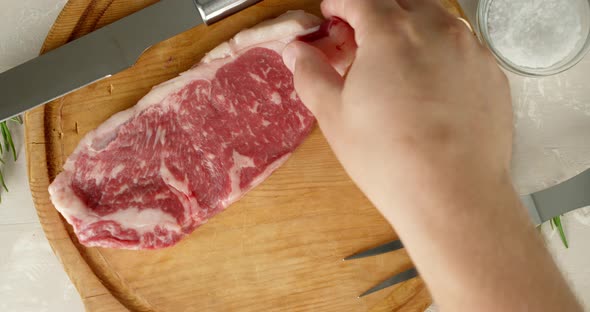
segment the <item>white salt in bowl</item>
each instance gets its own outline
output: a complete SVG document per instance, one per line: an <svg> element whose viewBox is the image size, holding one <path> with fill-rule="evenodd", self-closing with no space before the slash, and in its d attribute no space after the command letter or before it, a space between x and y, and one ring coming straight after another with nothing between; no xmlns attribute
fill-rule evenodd
<svg viewBox="0 0 590 312"><path fill-rule="evenodd" d="M480 38L489 48L503 67L515 73L526 76L544 76L553 75L567 70L581 61L590 49L590 0L480 0L478 5L477 20L478 31Z"/></svg>

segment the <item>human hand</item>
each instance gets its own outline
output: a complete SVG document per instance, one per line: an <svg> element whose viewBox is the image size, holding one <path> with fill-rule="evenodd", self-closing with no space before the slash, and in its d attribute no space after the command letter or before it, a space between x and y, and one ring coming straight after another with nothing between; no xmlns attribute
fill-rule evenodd
<svg viewBox="0 0 590 312"><path fill-rule="evenodd" d="M320 50L302 42L293 42L284 52L285 63L294 71L295 86L299 96L316 117L325 136L349 175L386 216L393 214L389 210L409 202L406 198L427 192L431 194L454 192L463 188L483 183L508 182L511 153L512 131L511 98L506 78L487 49L479 43L463 22L452 16L435 0L325 0L322 4L322 11L326 17L336 16L345 20L354 28L358 48L355 59L347 76L343 78L330 66L328 58Z"/></svg>

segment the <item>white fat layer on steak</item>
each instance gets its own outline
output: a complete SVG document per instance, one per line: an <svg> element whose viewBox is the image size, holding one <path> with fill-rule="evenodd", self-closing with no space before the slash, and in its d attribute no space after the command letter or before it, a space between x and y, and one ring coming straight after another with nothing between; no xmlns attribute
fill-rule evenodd
<svg viewBox="0 0 590 312"><path fill-rule="evenodd" d="M254 164L251 158L240 154L234 151L233 156L234 160L234 164L230 170L230 176L232 188L232 191L226 200L223 201L223 205L227 207L241 198L251 189L261 183L274 171L287 161L291 154L291 153L285 155L278 159L267 167L263 172L253 179L250 185L243 189L240 188L240 175L241 169L249 167L254 167Z"/></svg>
<svg viewBox="0 0 590 312"><path fill-rule="evenodd" d="M254 80L259 83L267 84L268 82L263 78L258 75L253 73L249 73L249 76Z"/></svg>
<svg viewBox="0 0 590 312"><path fill-rule="evenodd" d="M286 162L291 155L293 153L290 153L285 155L278 159L267 167L263 172L253 179L251 183L251 187L257 186L261 183L276 170Z"/></svg>
<svg viewBox="0 0 590 312"><path fill-rule="evenodd" d="M124 229L133 229L141 235L149 232L153 232L156 226L178 233L181 229L174 217L156 208L152 209L146 208L140 209L133 207L119 210L111 214L100 216L87 209L85 204L76 196L71 187L66 187L60 188L57 186L49 188L51 199L57 209L66 219L69 223L74 224L76 220L82 220L88 224L101 221L113 221L117 223ZM92 237L91 233L87 233L83 238L78 231L77 234L81 240ZM86 231L86 228L81 229Z"/></svg>
<svg viewBox="0 0 590 312"><path fill-rule="evenodd" d="M121 164L116 165L110 172L108 175L105 175L105 164L101 163L99 163L99 164L93 167L91 172L87 176L90 177L95 180L96 185L100 185L105 177L107 178L114 179L125 169L125 165Z"/></svg>
<svg viewBox="0 0 590 312"><path fill-rule="evenodd" d="M235 56L237 52L247 48L251 48L253 44L258 44L276 41L286 44L292 41L294 37L317 30L317 25L321 24L321 19L310 15L302 11L290 11L274 19L263 22L251 29L243 30L228 42L222 44L212 50L203 58L202 63L208 63L214 60Z"/></svg>
<svg viewBox="0 0 590 312"><path fill-rule="evenodd" d="M119 165L115 166L111 172L111 177L113 177L113 178L117 176L125 169L125 165L121 164L117 164Z"/></svg>
<svg viewBox="0 0 590 312"><path fill-rule="evenodd" d="M69 184L59 182L65 181L69 182L72 178L72 173L65 171L61 174L64 178L60 180L55 180L59 183L52 183L48 189L51 200L55 207L66 219L70 224L74 223L75 219L86 220L83 218L89 215L89 211L86 206L73 191Z"/></svg>
<svg viewBox="0 0 590 312"><path fill-rule="evenodd" d="M160 176L165 183L169 186L181 193L187 195L189 194L188 184L186 180L181 181L175 178L163 161L160 166L160 173L159 171Z"/></svg>
<svg viewBox="0 0 590 312"><path fill-rule="evenodd" d="M244 194L240 187L241 178L240 176L242 169L250 167L255 167L254 160L250 157L245 156L233 150L233 165L229 171L231 183L231 192L227 200L227 205L236 201Z"/></svg>
<svg viewBox="0 0 590 312"><path fill-rule="evenodd" d="M166 131L167 130L160 128L162 127L157 127L153 142L154 142L154 146L158 145L158 143L163 145L165 143Z"/></svg>
<svg viewBox="0 0 590 312"><path fill-rule="evenodd" d="M274 104L278 105L282 104L282 99L279 93L275 91L271 95L271 100Z"/></svg>
<svg viewBox="0 0 590 312"><path fill-rule="evenodd" d="M122 209L108 215L100 217L102 221L113 221L120 225L123 229L133 229L137 231L139 235L141 235L149 232L153 232L155 227L158 226L163 229L175 232L179 232L182 230L174 217L158 208L144 208L140 209L135 207L129 207L131 208Z"/></svg>
<svg viewBox="0 0 590 312"><path fill-rule="evenodd" d="M301 125L300 128L303 129L305 124L304 122L305 118L306 117L302 116L299 112L296 112L296 116L297 116L299 120Z"/></svg>
<svg viewBox="0 0 590 312"><path fill-rule="evenodd" d="M172 192L176 195L178 199L183 205L185 207L184 212L184 220L190 220L193 213L193 211L201 211L197 200L194 196L190 196L190 192L188 182L186 178L182 181L176 179L165 164L163 161L160 166L160 170L159 174L162 179L170 188Z"/></svg>

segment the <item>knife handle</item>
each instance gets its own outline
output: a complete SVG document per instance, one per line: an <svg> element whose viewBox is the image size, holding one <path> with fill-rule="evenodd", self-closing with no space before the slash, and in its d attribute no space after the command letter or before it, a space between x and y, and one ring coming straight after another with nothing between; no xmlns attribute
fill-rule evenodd
<svg viewBox="0 0 590 312"><path fill-rule="evenodd" d="M262 0L195 0L196 5L202 17L204 22L208 25L212 24L220 20L259 2Z"/></svg>

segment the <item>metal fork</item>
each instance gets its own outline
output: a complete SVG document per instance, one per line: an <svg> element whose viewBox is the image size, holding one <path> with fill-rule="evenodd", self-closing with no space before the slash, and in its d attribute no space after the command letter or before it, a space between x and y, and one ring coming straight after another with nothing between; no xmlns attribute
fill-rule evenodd
<svg viewBox="0 0 590 312"><path fill-rule="evenodd" d="M418 276L418 271L414 268L405 271L400 273L384 281L361 294L359 297L360 298L383 289L390 287L413 278ZM395 240L368 250L349 256L343 259L345 261L375 256L394 251L399 249L404 248L403 243L399 240Z"/></svg>

